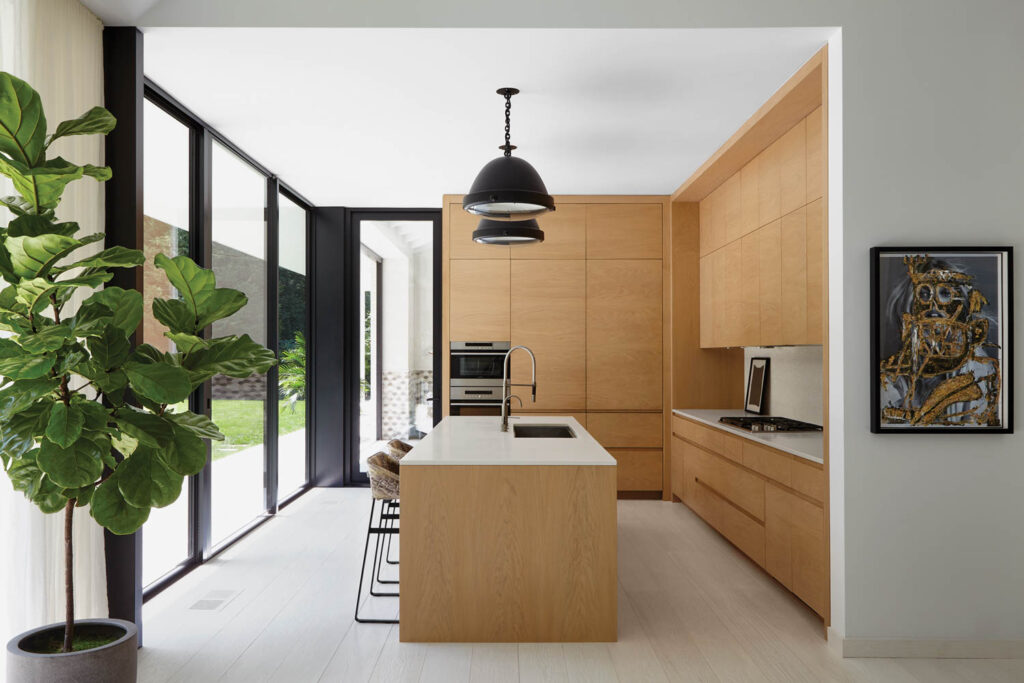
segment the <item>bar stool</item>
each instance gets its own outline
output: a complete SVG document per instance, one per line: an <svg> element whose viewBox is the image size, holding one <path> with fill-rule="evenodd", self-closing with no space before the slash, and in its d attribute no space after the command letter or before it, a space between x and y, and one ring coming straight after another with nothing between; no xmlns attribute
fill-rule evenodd
<svg viewBox="0 0 1024 683"><path fill-rule="evenodd" d="M357 594L355 613L355 620L360 623L381 623L396 624L399 620L359 618L359 609L362 598L362 590L371 535L375 536L375 553L371 570L369 591L372 596L397 597L399 592L374 592L373 583L379 578L380 560L384 538L400 532L394 522L398 521L399 516L397 512L391 512L394 504L399 498L399 464L385 453L379 451L367 460L369 473L371 496L371 508ZM377 508L377 501L381 501L377 526L374 526L374 514ZM386 583L397 583L397 581L389 581Z"/></svg>
<svg viewBox="0 0 1024 683"><path fill-rule="evenodd" d="M387 456L396 463L400 463L401 459L414 448L409 444L397 439L392 439L387 444ZM387 535L387 549L385 555L385 563L392 565L398 565L400 561L391 559L392 539L394 535ZM397 500L387 502L388 512L394 513L398 513L400 502ZM383 583L396 583L391 581L381 580L378 569L378 582Z"/></svg>

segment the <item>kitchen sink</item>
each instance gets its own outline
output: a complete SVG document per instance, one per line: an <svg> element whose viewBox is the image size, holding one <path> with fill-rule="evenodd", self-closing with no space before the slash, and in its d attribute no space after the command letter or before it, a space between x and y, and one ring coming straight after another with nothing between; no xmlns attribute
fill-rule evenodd
<svg viewBox="0 0 1024 683"><path fill-rule="evenodd" d="M572 429L567 425L559 424L515 424L513 427L514 438L577 438Z"/></svg>

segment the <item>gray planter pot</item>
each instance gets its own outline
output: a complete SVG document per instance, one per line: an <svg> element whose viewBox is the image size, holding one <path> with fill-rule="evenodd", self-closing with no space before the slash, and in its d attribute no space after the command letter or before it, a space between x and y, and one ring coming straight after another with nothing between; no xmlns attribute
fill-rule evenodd
<svg viewBox="0 0 1024 683"><path fill-rule="evenodd" d="M55 629L63 633L64 624L54 624L24 632L7 643L7 683L137 683L137 629L134 623L116 619L86 619L76 621L76 627L92 625L117 627L125 631L124 636L113 642L94 649L68 653L40 654L25 651L20 645L36 634Z"/></svg>

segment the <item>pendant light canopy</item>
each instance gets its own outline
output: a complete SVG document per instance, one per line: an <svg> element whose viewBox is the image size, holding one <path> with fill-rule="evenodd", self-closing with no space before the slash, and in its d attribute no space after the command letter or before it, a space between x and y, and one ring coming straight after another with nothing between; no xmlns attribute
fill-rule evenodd
<svg viewBox="0 0 1024 683"><path fill-rule="evenodd" d="M473 235L474 241L481 244L502 245L516 245L530 243L543 242L544 234L536 220L532 219L521 221L499 221L485 218L481 220Z"/></svg>
<svg viewBox="0 0 1024 683"><path fill-rule="evenodd" d="M539 237L518 240L518 242L539 241L544 238L535 221L524 221L555 209L553 198L549 195L542 179L532 165L522 159L511 156L511 151L517 147L510 143L510 121L511 97L520 91L515 88L501 88L496 92L505 98L505 144L499 147L505 154L486 164L480 171L472 185L469 193L464 196L463 206L466 211L486 218L474 234L474 240L483 243L497 243L506 244L511 242L487 242L485 233L478 236L481 230L491 230L494 222L506 221L523 223L514 231L523 232L533 230ZM533 222L533 227L528 226L527 222Z"/></svg>

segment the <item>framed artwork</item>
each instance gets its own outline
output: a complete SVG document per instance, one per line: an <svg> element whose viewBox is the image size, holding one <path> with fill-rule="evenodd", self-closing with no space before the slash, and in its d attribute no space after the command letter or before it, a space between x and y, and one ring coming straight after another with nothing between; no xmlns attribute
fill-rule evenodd
<svg viewBox="0 0 1024 683"><path fill-rule="evenodd" d="M1012 247L876 247L871 250L871 338L872 432L881 433L955 432L960 433L1012 433Z"/></svg>
<svg viewBox="0 0 1024 683"><path fill-rule="evenodd" d="M770 362L768 357L755 357L750 359L745 404L745 411L763 415L765 409L765 402Z"/></svg>

